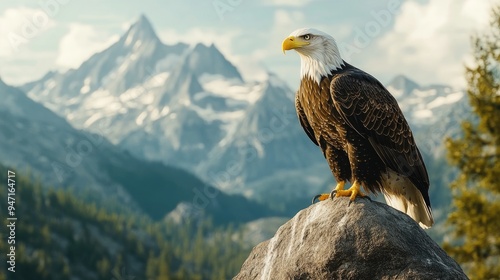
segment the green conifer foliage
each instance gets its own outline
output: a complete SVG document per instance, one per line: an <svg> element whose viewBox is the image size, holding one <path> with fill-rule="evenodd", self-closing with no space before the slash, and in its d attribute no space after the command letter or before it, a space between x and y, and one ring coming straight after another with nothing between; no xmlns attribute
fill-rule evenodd
<svg viewBox="0 0 500 280"><path fill-rule="evenodd" d="M493 9L490 30L485 34L478 35L473 38L473 51L474 63L466 67L467 93L474 115L473 119L463 121L462 126L463 135L458 139L446 139L449 161L459 169L459 175L451 185L453 193L453 204L454 210L448 218L448 222L454 230L451 238L445 242L444 247L462 266L471 279L500 279L500 118L500 5Z"/></svg>

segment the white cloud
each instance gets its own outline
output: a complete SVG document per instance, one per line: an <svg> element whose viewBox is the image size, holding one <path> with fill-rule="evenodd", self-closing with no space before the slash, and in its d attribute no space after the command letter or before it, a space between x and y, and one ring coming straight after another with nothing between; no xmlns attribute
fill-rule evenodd
<svg viewBox="0 0 500 280"><path fill-rule="evenodd" d="M219 49L229 51L235 36L237 36L240 32L236 30L217 31L210 29L196 27L188 30L184 32L181 32L176 29L167 29L161 30L158 34L160 38L164 43L169 44L175 44L179 42L182 42L190 44L202 43L208 45L212 43L216 44Z"/></svg>
<svg viewBox="0 0 500 280"><path fill-rule="evenodd" d="M308 4L314 0L269 0L265 0L261 2L265 5L274 6L283 6L300 7L304 6Z"/></svg>
<svg viewBox="0 0 500 280"><path fill-rule="evenodd" d="M376 41L375 46L362 50L357 59L360 63L364 63L372 72L387 76L393 76L399 73L405 74L423 84L437 83L448 84L459 87L464 86L464 70L463 63L470 53L470 36L487 25L492 4L487 1L463 0L456 1L450 0L431 0L426 4L422 4L415 1L407 1L402 4L400 13L396 17L393 29L386 33Z"/></svg>
<svg viewBox="0 0 500 280"><path fill-rule="evenodd" d="M57 65L65 68L69 67L73 68L77 67L95 53L100 51L106 48L118 40L119 36L117 35L111 36L95 27L95 26L77 23L72 23L69 27L69 31L61 40L59 44L59 53L56 62Z"/></svg>
<svg viewBox="0 0 500 280"><path fill-rule="evenodd" d="M245 36L240 30L232 29L222 31L218 31L211 29L195 27L183 32L173 29L167 29L159 31L159 36L164 43L169 44L174 44L179 42L183 42L192 45L199 43L202 43L208 45L213 43L231 63L233 63L247 80L261 80L264 76L265 72L261 64L260 64L250 55L241 53L235 46L239 36Z"/></svg>
<svg viewBox="0 0 500 280"><path fill-rule="evenodd" d="M167 44L174 44L182 42L192 45L199 43L202 43L206 45L215 44L218 49L223 53L226 58L232 62L235 58L235 54L233 50L236 37L242 33L238 30L233 30L217 31L210 29L195 27L183 32L181 32L175 29L165 29L160 31L158 35L162 41Z"/></svg>
<svg viewBox="0 0 500 280"><path fill-rule="evenodd" d="M30 49L26 49L21 51L14 56L4 57L0 57L0 78L6 83L10 85L21 85L27 82L30 82L40 78L45 74L52 65L55 58L55 53L51 51L34 51Z"/></svg>
<svg viewBox="0 0 500 280"><path fill-rule="evenodd" d="M470 20L474 22L474 25L481 27L486 27L489 22L491 14L491 10L493 6L493 2L484 0L484 1L468 0L463 4L461 13ZM497 0L497 4L499 4Z"/></svg>
<svg viewBox="0 0 500 280"><path fill-rule="evenodd" d="M284 79L294 88L298 85L300 68L300 57L293 52L288 52L286 56L282 54L281 45L282 41L291 33L298 28L308 27L305 14L302 11L296 10L279 9L274 12L273 27L266 35L267 45L263 47L262 51L255 53L261 61L265 61L274 72L278 73L280 77Z"/></svg>
<svg viewBox="0 0 500 280"><path fill-rule="evenodd" d="M55 25L53 20L43 10L24 7L19 7L15 8L10 8L5 10L0 16L0 56L10 56L17 53L25 44L29 43L29 41Z"/></svg>
<svg viewBox="0 0 500 280"><path fill-rule="evenodd" d="M303 13L299 11L295 11L277 10L275 13L274 17L274 21L275 27L288 27L304 21L304 15Z"/></svg>

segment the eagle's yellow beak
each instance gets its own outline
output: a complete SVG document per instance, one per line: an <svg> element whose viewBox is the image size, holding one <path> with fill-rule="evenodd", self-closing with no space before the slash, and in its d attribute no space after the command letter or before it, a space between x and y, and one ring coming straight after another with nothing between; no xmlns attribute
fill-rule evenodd
<svg viewBox="0 0 500 280"><path fill-rule="evenodd" d="M289 36L283 41L282 46L282 50L284 54L285 52L285 51L298 48L304 46L309 45L310 43L294 36Z"/></svg>

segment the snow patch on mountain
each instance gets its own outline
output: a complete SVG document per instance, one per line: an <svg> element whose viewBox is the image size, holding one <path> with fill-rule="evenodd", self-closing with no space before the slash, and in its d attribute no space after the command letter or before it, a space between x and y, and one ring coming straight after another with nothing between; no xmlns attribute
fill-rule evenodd
<svg viewBox="0 0 500 280"><path fill-rule="evenodd" d="M459 123L461 119L466 118L471 112L465 92L448 86L439 85L421 86L408 78L403 76L397 76L387 85L387 89L395 96L415 136L417 144L422 153L436 157L443 157L444 150L443 139L447 137L452 137L458 135L460 126Z"/></svg>
<svg viewBox="0 0 500 280"><path fill-rule="evenodd" d="M427 106L428 109L433 109L439 107L448 105L456 103L460 101L465 95L463 91L459 91L457 92L447 94L449 95L444 96L440 96L428 103Z"/></svg>
<svg viewBox="0 0 500 280"><path fill-rule="evenodd" d="M64 73L49 73L40 80L23 86L29 96L68 120L73 126L104 134L111 141L139 157L174 165L193 171L202 178L227 192L241 193L258 200L271 199L262 193L292 192L310 196L335 182L319 148L308 139L297 119L294 103L295 90L290 89L282 79L269 72L265 81L244 81L234 64L231 64L214 45L197 44L191 47L185 44L165 45L158 39L147 19L141 18L114 45L92 57L78 68ZM442 140L445 135L452 134L457 125L456 116L467 109L464 92L444 86L421 86L404 76L396 76L386 87L395 96L415 135L423 153L434 154L442 149Z"/></svg>

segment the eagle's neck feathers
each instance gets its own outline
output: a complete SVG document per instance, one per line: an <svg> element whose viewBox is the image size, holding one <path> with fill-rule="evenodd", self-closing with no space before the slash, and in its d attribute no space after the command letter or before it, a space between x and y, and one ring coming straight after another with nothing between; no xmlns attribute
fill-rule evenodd
<svg viewBox="0 0 500 280"><path fill-rule="evenodd" d="M319 84L322 78L330 75L332 71L342 69L345 64L340 55L339 51L335 42L326 42L321 46L325 47L322 49L313 51L299 52L301 59L301 78L307 77L313 80Z"/></svg>

